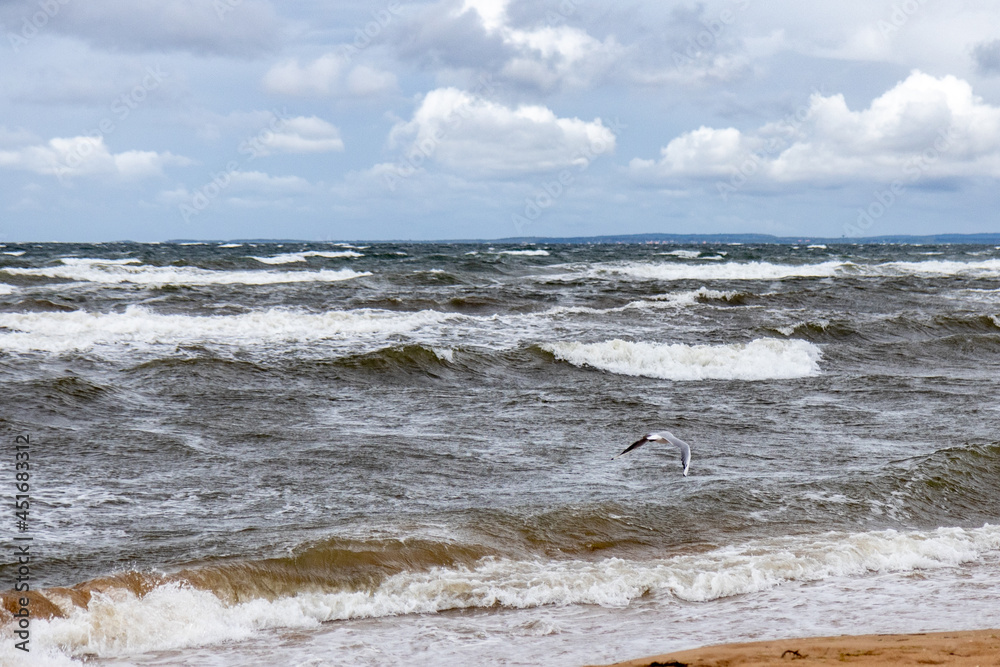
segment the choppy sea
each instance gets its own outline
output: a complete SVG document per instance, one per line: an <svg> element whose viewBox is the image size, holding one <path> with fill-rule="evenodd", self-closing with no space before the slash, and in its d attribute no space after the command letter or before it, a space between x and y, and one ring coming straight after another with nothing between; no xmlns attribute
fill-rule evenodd
<svg viewBox="0 0 1000 667"><path fill-rule="evenodd" d="M0 590L13 588L20 567L11 540L31 536L31 657L17 650L11 593L0 613L0 660L11 665L445 665L583 665L727 641L810 635L967 629L1000 626L1000 250L993 246L778 245L110 244L9 244L0 249L0 491L4 503ZM30 436L30 507L27 524L15 523L15 438ZM684 478L676 450L652 444L611 461L643 432L666 428L692 445L691 475Z"/></svg>

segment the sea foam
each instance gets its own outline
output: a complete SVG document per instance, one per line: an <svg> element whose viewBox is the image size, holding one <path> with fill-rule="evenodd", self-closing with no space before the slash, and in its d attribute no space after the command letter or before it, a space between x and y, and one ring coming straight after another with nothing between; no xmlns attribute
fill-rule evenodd
<svg viewBox="0 0 1000 667"><path fill-rule="evenodd" d="M723 302L728 302L739 297L742 293L735 291L727 291L711 290L704 286L696 290L683 291L652 296L648 298L629 302L621 306L605 308L596 308L585 306L558 306L543 312L543 316L558 316L568 314L574 314L597 315L624 312L630 310L644 310L678 308L689 307L700 303Z"/></svg>
<svg viewBox="0 0 1000 667"><path fill-rule="evenodd" d="M763 262L729 262L714 264L660 263L633 263L595 267L589 271L593 277L624 277L645 280L774 280L799 277L825 277L834 276L854 264L837 261L830 261L816 264L786 265Z"/></svg>
<svg viewBox="0 0 1000 667"><path fill-rule="evenodd" d="M365 309L316 313L282 308L275 308L236 315L195 315L159 314L140 306L132 306L120 313L62 312L18 313L0 313L0 349L20 353L37 351L54 353L87 350L100 346L123 349L161 345L170 346L200 344L236 345L251 344L307 344L322 341L338 341L365 334L396 335L435 325L462 316L434 311L400 312Z"/></svg>
<svg viewBox="0 0 1000 667"><path fill-rule="evenodd" d="M550 256L549 252L543 249L528 249L524 250L506 250L497 252L497 254L519 256Z"/></svg>
<svg viewBox="0 0 1000 667"><path fill-rule="evenodd" d="M311 251L292 253L285 253L272 256L250 256L250 258L262 263L273 265L301 262L306 262L308 257L339 258L353 258L362 257L364 254L349 250L342 251Z"/></svg>
<svg viewBox="0 0 1000 667"><path fill-rule="evenodd" d="M878 266L880 273L899 274L952 275L982 275L993 276L1000 275L1000 259L987 260L970 262L963 262L944 260L932 260L916 262L890 262Z"/></svg>
<svg viewBox="0 0 1000 667"><path fill-rule="evenodd" d="M151 286L178 285L244 284L253 285L310 282L333 282L347 280L371 274L367 272L357 272L349 269L308 271L217 271L191 267L155 266L141 264L138 259L122 259L110 260L86 258L63 258L61 266L30 268L5 268L0 270L10 274L44 277L107 284L135 284Z"/></svg>
<svg viewBox="0 0 1000 667"><path fill-rule="evenodd" d="M802 340L781 340L766 338L744 343L710 345L664 344L626 341L617 339L596 343L560 342L541 346L559 359L581 367L590 367L618 374L674 380L762 380L800 378L818 374L821 351L817 346Z"/></svg>
<svg viewBox="0 0 1000 667"><path fill-rule="evenodd" d="M790 582L814 582L837 577L861 577L876 573L902 573L959 566L995 556L1000 548L1000 527L987 525L977 529L941 528L932 531L837 533L765 539L704 552L644 561L611 558L595 561L572 560L484 558L472 566L437 567L421 572L407 571L388 577L372 589L301 593L271 600L255 599L229 606L211 592L173 583L159 586L141 598L120 588L94 594L88 608L75 607L54 593L51 598L67 612L67 617L33 621L33 641L40 650L78 657L120 658L156 650L166 650L245 639L268 628L309 628L328 621L439 612L460 609L521 609L552 605L596 605L621 608L644 596L654 595L697 603L766 591Z"/></svg>
<svg viewBox="0 0 1000 667"><path fill-rule="evenodd" d="M932 260L914 262L892 262L873 264L860 264L844 261L830 261L808 264L778 264L766 262L729 262L712 265L670 262L666 263L635 262L618 265L606 265L588 268L587 273L591 278L630 278L642 280L661 280L665 281L686 280L778 280L792 278L816 278L846 276L867 277L906 275L978 275L991 276L1000 275L1000 258L980 261L967 262ZM546 278L551 279L571 279L579 276L566 275Z"/></svg>

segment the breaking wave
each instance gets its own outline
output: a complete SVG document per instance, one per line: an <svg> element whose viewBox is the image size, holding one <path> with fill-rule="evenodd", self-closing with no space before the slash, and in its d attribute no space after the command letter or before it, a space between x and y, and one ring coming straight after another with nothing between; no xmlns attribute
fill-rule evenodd
<svg viewBox="0 0 1000 667"><path fill-rule="evenodd" d="M858 264L853 262L832 260L818 263L794 264L779 264L759 261L741 262L727 262L715 264L697 264L678 262L636 262L617 265L612 264L587 268L586 275L593 278L624 278L667 281L690 280L712 281L735 280L779 280L793 278L820 278L849 276L860 277L882 277L918 275L931 277L968 275L994 277L1000 275L1000 259L991 259L976 262L941 261L933 260L914 262L892 262L877 264ZM579 275L548 276L548 279L576 280ZM686 254L673 256L690 259L694 258Z"/></svg>
<svg viewBox="0 0 1000 667"><path fill-rule="evenodd" d="M455 361L454 350L450 348L413 345L388 347L358 355L351 355L338 359L334 363L338 366L376 372L388 372L417 373L434 376Z"/></svg>
<svg viewBox="0 0 1000 667"><path fill-rule="evenodd" d="M879 266L880 272L894 274L954 275L976 274L993 276L1000 275L1000 258L975 262L964 262L941 260L935 260L916 262L891 262Z"/></svg>
<svg viewBox="0 0 1000 667"><path fill-rule="evenodd" d="M291 253L285 253L272 256L250 256L250 258L262 263L272 265L301 262L306 262L308 257L337 258L353 258L362 257L364 254L349 250L343 251L311 251Z"/></svg>
<svg viewBox="0 0 1000 667"><path fill-rule="evenodd" d="M155 266L141 264L137 259L108 260L83 258L62 258L62 266L27 268L5 268L0 270L12 275L31 276L106 284L134 284L150 286L240 284L255 285L309 282L333 282L347 280L371 274L367 272L357 272L349 269L309 271L216 271L193 267Z"/></svg>
<svg viewBox="0 0 1000 667"><path fill-rule="evenodd" d="M654 595L697 603L766 591L789 582L814 582L836 577L861 577L875 573L902 573L961 566L995 555L1000 549L1000 527L988 525L976 529L944 528L928 531L883 531L783 537L645 561L613 558L594 561L510 558L490 553L481 547L429 542L385 541L344 545L335 541L286 558L228 564L183 571L171 576L127 573L66 588L48 589L36 608L47 607L49 619L34 619L32 639L41 650L68 656L109 658L244 639L270 628L310 628L329 621L433 613L461 609L521 609L552 605L593 605L623 607L643 596ZM10 632L10 614L4 613L5 634Z"/></svg>
<svg viewBox="0 0 1000 667"><path fill-rule="evenodd" d="M543 249L534 249L532 250L509 250L499 251L496 253L502 255L525 256L550 256L549 252Z"/></svg>
<svg viewBox="0 0 1000 667"><path fill-rule="evenodd" d="M563 342L543 345L542 349L551 353L558 359L580 367L590 367L623 375L687 381L718 379L723 380L763 380L801 378L818 374L821 350L807 341L764 338L745 343L712 345L663 344L625 341L617 339L596 343Z"/></svg>
<svg viewBox="0 0 1000 667"><path fill-rule="evenodd" d="M827 277L834 276L847 267L856 266L850 263L834 261L815 264L786 265L763 262L730 262L718 264L656 263L632 263L619 266L608 266L592 269L592 274L596 277L614 277L621 276L644 280L774 280L799 277Z"/></svg>
<svg viewBox="0 0 1000 667"><path fill-rule="evenodd" d="M228 345L274 343L305 344L323 341L341 341L353 336L368 334L392 335L406 333L464 316L434 311L400 312L373 310L332 311L317 313L277 308L236 315L193 315L159 314L140 306L131 306L121 313L60 312L0 313L0 349L20 353L40 351L54 353L88 350L100 346L127 348L140 346L213 344Z"/></svg>

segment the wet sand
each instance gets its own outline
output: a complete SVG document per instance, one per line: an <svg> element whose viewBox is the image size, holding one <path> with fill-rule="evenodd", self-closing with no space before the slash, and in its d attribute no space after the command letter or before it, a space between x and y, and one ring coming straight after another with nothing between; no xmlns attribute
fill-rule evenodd
<svg viewBox="0 0 1000 667"><path fill-rule="evenodd" d="M1000 665L1000 630L969 631L900 635L845 636L780 640L712 646L614 663L615 667L723 667L773 665L785 664L802 666L826 664L883 665L948 665L975 666Z"/></svg>

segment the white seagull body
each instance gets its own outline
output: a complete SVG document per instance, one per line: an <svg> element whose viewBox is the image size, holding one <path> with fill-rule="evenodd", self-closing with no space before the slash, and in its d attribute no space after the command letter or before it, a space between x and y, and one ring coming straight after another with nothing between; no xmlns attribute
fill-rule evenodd
<svg viewBox="0 0 1000 667"><path fill-rule="evenodd" d="M684 477L688 475L691 455L689 445L684 441L677 438L667 431L662 431L645 434L642 438L631 445L611 460L613 460L621 456L650 442L664 442L678 447L681 453L681 460Z"/></svg>

